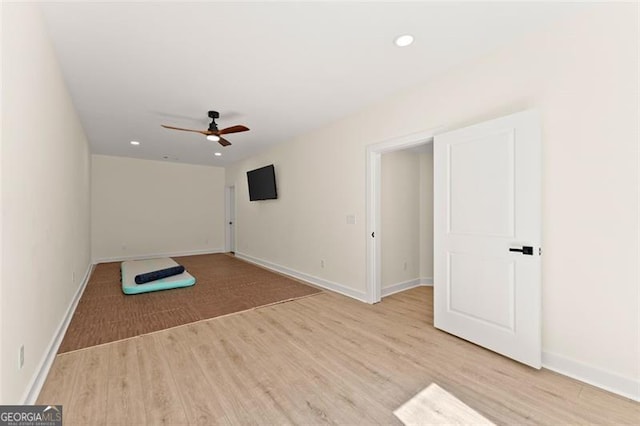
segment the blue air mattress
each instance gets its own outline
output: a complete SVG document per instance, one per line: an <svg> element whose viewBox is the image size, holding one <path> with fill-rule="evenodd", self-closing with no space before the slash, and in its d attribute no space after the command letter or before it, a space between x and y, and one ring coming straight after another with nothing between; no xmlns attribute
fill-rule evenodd
<svg viewBox="0 0 640 426"><path fill-rule="evenodd" d="M186 271L180 274L171 276L141 284L136 284L135 277L142 274L146 274L151 272L180 266L172 258L159 258L153 259L130 261L121 262L122 291L126 294L135 294L191 286L196 283L195 278Z"/></svg>

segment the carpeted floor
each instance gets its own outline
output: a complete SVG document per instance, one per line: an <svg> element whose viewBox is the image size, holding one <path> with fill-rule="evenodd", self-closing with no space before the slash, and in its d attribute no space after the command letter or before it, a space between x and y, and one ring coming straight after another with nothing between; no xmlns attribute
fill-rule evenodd
<svg viewBox="0 0 640 426"><path fill-rule="evenodd" d="M225 254L214 254L173 258L198 280L196 284L190 287L133 295L124 295L121 290L119 262L97 265L82 295L58 352L62 353L144 334L202 320L315 294L322 291L281 275L276 274Z"/></svg>

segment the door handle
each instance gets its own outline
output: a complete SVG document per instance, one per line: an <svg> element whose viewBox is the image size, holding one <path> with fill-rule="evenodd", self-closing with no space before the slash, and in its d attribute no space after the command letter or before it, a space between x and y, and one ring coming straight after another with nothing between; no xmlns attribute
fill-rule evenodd
<svg viewBox="0 0 640 426"><path fill-rule="evenodd" d="M533 247L531 246L522 246L522 248L509 248L509 251L512 252L520 252L524 255L533 255Z"/></svg>

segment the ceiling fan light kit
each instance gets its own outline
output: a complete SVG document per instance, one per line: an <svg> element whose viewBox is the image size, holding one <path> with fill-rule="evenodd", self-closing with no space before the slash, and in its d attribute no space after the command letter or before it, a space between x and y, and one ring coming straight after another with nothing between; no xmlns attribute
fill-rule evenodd
<svg viewBox="0 0 640 426"><path fill-rule="evenodd" d="M242 132L250 130L249 128L243 125L237 125L225 128L219 131L215 120L220 117L218 111L209 111L208 115L211 119L208 130L198 130L174 127L175 126L161 125L161 126L168 129L175 130L194 132L202 134L206 136L208 140L220 143L223 146L228 146L232 144L220 135Z"/></svg>
<svg viewBox="0 0 640 426"><path fill-rule="evenodd" d="M395 39L394 43L399 47L406 47L410 45L414 42L414 38L412 35L408 34L404 34L404 35L399 36Z"/></svg>

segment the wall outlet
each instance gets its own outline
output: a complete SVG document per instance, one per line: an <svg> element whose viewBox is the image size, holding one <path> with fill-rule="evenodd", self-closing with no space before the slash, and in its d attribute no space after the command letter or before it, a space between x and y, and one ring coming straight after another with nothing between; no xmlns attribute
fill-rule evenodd
<svg viewBox="0 0 640 426"><path fill-rule="evenodd" d="M123 251L126 251L127 247L127 246L126 244L122 244L121 247Z"/></svg>
<svg viewBox="0 0 640 426"><path fill-rule="evenodd" d="M346 216L346 223L351 225L355 225L356 223L356 216L352 214Z"/></svg>
<svg viewBox="0 0 640 426"><path fill-rule="evenodd" d="M74 270L72 273L72 282L74 285L76 281L75 272Z"/></svg>
<svg viewBox="0 0 640 426"><path fill-rule="evenodd" d="M22 369L24 364L24 345L22 345L20 346L19 355L19 369Z"/></svg>
<svg viewBox="0 0 640 426"><path fill-rule="evenodd" d="M407 263L406 260L403 264L403 270L405 270L406 272L407 268Z"/></svg>
<svg viewBox="0 0 640 426"><path fill-rule="evenodd" d="M320 267L323 268L324 268L325 264L325 261L324 260L320 260Z"/></svg>

